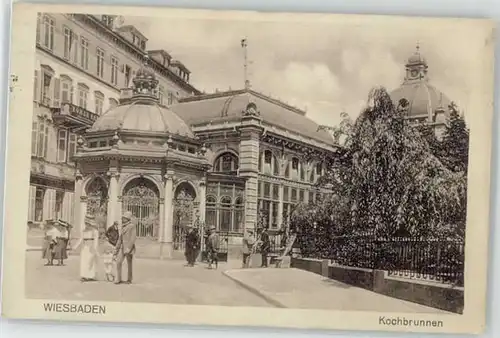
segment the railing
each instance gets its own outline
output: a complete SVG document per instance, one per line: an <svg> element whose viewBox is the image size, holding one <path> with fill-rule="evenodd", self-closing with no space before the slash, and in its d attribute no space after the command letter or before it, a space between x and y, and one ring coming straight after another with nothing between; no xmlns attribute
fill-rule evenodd
<svg viewBox="0 0 500 338"><path fill-rule="evenodd" d="M428 238L378 238L374 236L360 235L362 236L341 236L323 240L321 246L316 239L309 238L300 240L301 253L305 257L325 259L329 259L335 264L352 267L383 270L387 271L389 276L399 277L454 284L463 287L464 277L464 242L459 240ZM324 245L324 240L328 240L328 245Z"/></svg>
<svg viewBox="0 0 500 338"><path fill-rule="evenodd" d="M70 116L75 117L81 119L87 120L88 123L91 124L96 121L99 115L91 112L82 107L75 105L71 103L62 103L60 107L51 108L53 116Z"/></svg>

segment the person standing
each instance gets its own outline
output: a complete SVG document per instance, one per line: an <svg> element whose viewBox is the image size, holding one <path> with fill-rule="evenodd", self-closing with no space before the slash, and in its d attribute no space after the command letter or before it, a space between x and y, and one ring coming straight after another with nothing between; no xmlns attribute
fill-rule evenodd
<svg viewBox="0 0 500 338"><path fill-rule="evenodd" d="M196 257L198 252L198 248L200 240L198 234L199 233L195 230L193 226L189 226L188 231L186 237L185 250L185 254L187 261L187 266L194 266L196 259Z"/></svg>
<svg viewBox="0 0 500 338"><path fill-rule="evenodd" d="M57 239L60 235L59 231L55 225L53 220L47 220L44 224L45 235L44 236L44 240L42 248L42 258L47 260L46 266L52 266L55 255L55 248L57 244Z"/></svg>
<svg viewBox="0 0 500 338"><path fill-rule="evenodd" d="M55 225L59 233L56 239L56 244L54 248L54 259L58 260L60 266L64 265L64 259L68 259L67 250L67 245L68 247L70 225L62 220L58 220Z"/></svg>
<svg viewBox="0 0 500 338"><path fill-rule="evenodd" d="M134 222L132 222L132 213L127 210L122 217L122 230L119 236L116 247L115 251L117 275L116 277L115 284L122 284L122 269L123 261L126 260L127 262L127 279L126 284L131 284L133 276L133 256L135 253L136 232L136 228Z"/></svg>
<svg viewBox="0 0 500 338"><path fill-rule="evenodd" d="M268 267L268 255L271 247L270 238L267 227L264 227L260 235L261 247L262 262L261 267Z"/></svg>
<svg viewBox="0 0 500 338"><path fill-rule="evenodd" d="M95 281L96 277L99 234L98 227L93 215L86 215L84 221L84 228L78 241L73 248L74 251L81 245L83 244L80 254L80 276L82 282Z"/></svg>
<svg viewBox="0 0 500 338"><path fill-rule="evenodd" d="M247 229L247 230L244 235L242 242L242 253L243 257L242 268L248 268L249 266L249 261L253 246L254 246L255 242L255 240L253 236L253 229Z"/></svg>
<svg viewBox="0 0 500 338"><path fill-rule="evenodd" d="M217 269L218 265L218 256L219 242L219 238L216 232L216 228L213 225L210 229L210 233L207 239L207 253L208 267L210 270L215 262L215 266Z"/></svg>

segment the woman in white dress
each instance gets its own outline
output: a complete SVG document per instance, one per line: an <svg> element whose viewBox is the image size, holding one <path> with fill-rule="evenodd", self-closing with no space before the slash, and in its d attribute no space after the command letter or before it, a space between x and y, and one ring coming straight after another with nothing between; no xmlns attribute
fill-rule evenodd
<svg viewBox="0 0 500 338"><path fill-rule="evenodd" d="M83 243L82 249L80 253L80 276L82 282L95 281L97 272L98 245L99 237L98 227L93 216L89 215L86 215L84 223L85 223L84 229L77 243L73 248L74 251Z"/></svg>

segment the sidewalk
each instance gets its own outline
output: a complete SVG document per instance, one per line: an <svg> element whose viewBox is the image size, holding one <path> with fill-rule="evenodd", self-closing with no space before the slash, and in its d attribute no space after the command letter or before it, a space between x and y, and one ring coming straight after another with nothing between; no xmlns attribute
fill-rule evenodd
<svg viewBox="0 0 500 338"><path fill-rule="evenodd" d="M426 313L449 313L444 311L382 295L363 289L355 287L309 272L292 268L284 269L268 268L266 269L241 269L225 270L223 274L248 290L262 297L275 306L285 308L298 308L359 311Z"/></svg>

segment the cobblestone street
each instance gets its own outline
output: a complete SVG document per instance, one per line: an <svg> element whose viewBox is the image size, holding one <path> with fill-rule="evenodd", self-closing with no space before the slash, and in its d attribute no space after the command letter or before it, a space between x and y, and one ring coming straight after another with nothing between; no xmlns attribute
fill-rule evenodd
<svg viewBox="0 0 500 338"><path fill-rule="evenodd" d="M227 264L220 264L219 270L209 270L203 265L198 265L194 267L185 267L183 261L179 260L162 261L158 260L138 259L134 260L134 283L130 285L115 285L109 282L105 282L102 265L99 269L97 282L81 283L79 279L79 261L78 256L71 256L63 267L56 266L48 267L44 266L45 261L40 258L41 252L27 252L26 292L27 298L36 298L70 300L86 300L157 303L212 305L254 306L267 307L272 306L263 299L242 287L222 274L224 270L230 268ZM126 264L124 264L124 277L126 273Z"/></svg>

